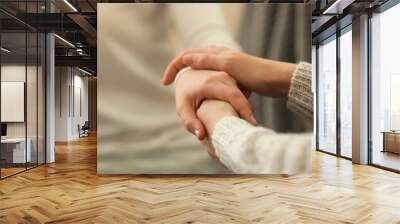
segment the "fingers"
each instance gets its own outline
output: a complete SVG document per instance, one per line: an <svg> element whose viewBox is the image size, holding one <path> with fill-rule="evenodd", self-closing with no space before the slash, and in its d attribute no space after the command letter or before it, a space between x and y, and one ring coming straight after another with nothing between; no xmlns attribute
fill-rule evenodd
<svg viewBox="0 0 400 224"><path fill-rule="evenodd" d="M164 73L163 79L162 81L164 85L168 85L172 83L175 79L176 76L180 69L181 69L186 66L183 62L182 59L183 53L181 53L172 60L168 65Z"/></svg>
<svg viewBox="0 0 400 224"><path fill-rule="evenodd" d="M188 54L196 53L213 54L219 54L228 50L230 49L223 47L211 46L207 46L209 47L201 47L188 49L182 52L183 55Z"/></svg>
<svg viewBox="0 0 400 224"><path fill-rule="evenodd" d="M243 94L239 91L238 93L234 94L234 96L230 98L229 102L230 102L233 108L237 111L241 118L245 119L245 120L254 125L257 125L257 121L255 119L252 113L253 113L253 109L251 105Z"/></svg>
<svg viewBox="0 0 400 224"><path fill-rule="evenodd" d="M229 86L225 85L218 85L208 89L207 92L207 98L212 98L222 100L230 103L235 110L239 115L239 116L255 126L257 123L252 113L252 107L251 105L241 91L236 87Z"/></svg>
<svg viewBox="0 0 400 224"><path fill-rule="evenodd" d="M217 155L216 155L215 151L213 147L208 139L209 138L205 138L205 139L201 141L201 142L205 148L208 154L214 159L219 160Z"/></svg>
<svg viewBox="0 0 400 224"><path fill-rule="evenodd" d="M182 58L183 64L189 66L194 69L205 69L218 70L223 71L224 69L224 63L223 58L219 57L218 55L210 54L199 53L196 53L192 54L185 54Z"/></svg>
<svg viewBox="0 0 400 224"><path fill-rule="evenodd" d="M187 66L183 62L182 57L186 54L199 53L216 54L225 50L227 50L227 48L219 47L205 47L201 48L194 48L184 51L175 57L168 65L164 73L162 81L164 85L168 85L172 83L175 79L176 76L180 69L181 69Z"/></svg>
<svg viewBox="0 0 400 224"><path fill-rule="evenodd" d="M246 98L249 98L250 97L252 92L250 90L244 89L242 91Z"/></svg>
<svg viewBox="0 0 400 224"><path fill-rule="evenodd" d="M200 140L204 139L206 135L204 126L198 118L194 110L190 105L191 104L184 104L182 105L177 107L177 111L184 124L186 129L193 134Z"/></svg>

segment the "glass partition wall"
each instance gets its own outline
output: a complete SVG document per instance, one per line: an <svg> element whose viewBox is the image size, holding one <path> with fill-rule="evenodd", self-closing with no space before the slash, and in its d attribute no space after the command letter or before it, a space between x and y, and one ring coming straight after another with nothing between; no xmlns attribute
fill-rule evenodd
<svg viewBox="0 0 400 224"><path fill-rule="evenodd" d="M1 132L0 157L0 179L4 178L37 166L45 162L45 62L46 55L45 50L45 35L26 24L17 20L10 14L0 11L0 42L1 50L0 63L1 69L0 78L1 84L0 89L1 95L0 100L1 104L0 108ZM27 1L18 1L18 7L25 12L38 12L39 8L40 1L35 1L27 3Z"/></svg>
<svg viewBox="0 0 400 224"><path fill-rule="evenodd" d="M340 113L340 155L348 158L352 158L352 38L351 25L341 31L340 42L339 56L340 72L340 88L340 105L339 109Z"/></svg>
<svg viewBox="0 0 400 224"><path fill-rule="evenodd" d="M386 10L380 11L373 14L370 20L371 26L370 34L371 36L371 51L370 98L370 139L372 144L370 146L370 163L382 167L398 171L400 171L400 65L399 61L400 43L400 32L397 27L400 20L400 3Z"/></svg>
<svg viewBox="0 0 400 224"><path fill-rule="evenodd" d="M318 149L324 151L331 153L336 154L336 135L337 131L336 126L336 78L337 77L336 70L336 35L335 35L320 43L317 50L318 76L318 122Z"/></svg>
<svg viewBox="0 0 400 224"><path fill-rule="evenodd" d="M368 164L400 173L400 65L398 56L400 51L400 32L397 28L400 20L400 5L398 0L389 0L365 11L368 16L368 32L357 37L368 40L368 49L361 49L369 52L367 61L368 73L363 75L368 75L368 86L362 86L368 89ZM351 24L341 30L337 31L335 37L331 37L317 44L316 63L317 70L316 131L316 149L350 159L352 154L352 45L353 40ZM362 41L357 39L353 41Z"/></svg>
<svg viewBox="0 0 400 224"><path fill-rule="evenodd" d="M1 178L26 170L26 158L30 156L30 151L25 149L30 146L26 144L26 121L25 117L26 113L25 106L26 82L26 57L25 38L26 36L24 32L7 33L1 32L1 45L2 49L1 56L1 105L0 109L1 113L1 142L0 146L1 154Z"/></svg>
<svg viewBox="0 0 400 224"><path fill-rule="evenodd" d="M317 125L317 129L316 148L321 151L340 156L349 159L352 157L352 69L352 43L351 24L335 34L319 43L317 47L317 54L316 58L317 66L317 101L316 105Z"/></svg>

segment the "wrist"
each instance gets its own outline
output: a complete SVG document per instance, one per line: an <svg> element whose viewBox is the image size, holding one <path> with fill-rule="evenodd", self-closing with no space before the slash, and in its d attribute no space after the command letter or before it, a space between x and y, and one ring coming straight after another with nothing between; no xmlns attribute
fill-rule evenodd
<svg viewBox="0 0 400 224"><path fill-rule="evenodd" d="M201 105L197 111L197 115L206 128L208 135L208 136L212 136L212 134L214 130L217 123L221 120L226 117L238 117L238 114L236 112L229 103L223 101L215 100L205 100Z"/></svg>
<svg viewBox="0 0 400 224"><path fill-rule="evenodd" d="M186 67L182 69L177 73L177 74L174 81L175 86L175 88L177 84L179 79L183 76L184 73L190 70L192 70L191 67Z"/></svg>
<svg viewBox="0 0 400 224"><path fill-rule="evenodd" d="M290 88L292 78L296 65L291 63L282 62L265 59L261 59L263 60L263 68L261 69L262 73L260 78L263 84L263 95L280 98L287 98Z"/></svg>

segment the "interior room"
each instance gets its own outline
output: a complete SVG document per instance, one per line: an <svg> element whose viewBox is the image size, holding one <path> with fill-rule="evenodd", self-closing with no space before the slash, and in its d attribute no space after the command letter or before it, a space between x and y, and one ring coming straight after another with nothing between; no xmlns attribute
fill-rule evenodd
<svg viewBox="0 0 400 224"><path fill-rule="evenodd" d="M45 35L32 27L15 24L14 30L7 32L2 32L1 37L1 104L1 131L2 135L1 154L1 178L6 177L38 166L45 163L45 76L44 72L45 60ZM6 18L3 14L1 18Z"/></svg>
<svg viewBox="0 0 400 224"><path fill-rule="evenodd" d="M400 93L399 85L400 69L393 56L398 49L398 45L394 44L399 36L399 32L393 32L391 28L399 19L400 11L399 5L397 5L381 13L372 14L371 23L371 50L373 53L371 59L372 63L371 72L371 115L371 138L372 144L371 163L380 166L387 167L391 169L400 170L399 137L400 122L399 117L399 102L397 99Z"/></svg>
<svg viewBox="0 0 400 224"><path fill-rule="evenodd" d="M391 28L397 20L399 5L389 7L384 5L370 13L368 35L370 41L365 45L366 53L370 58L366 61L369 80L363 87L367 96L365 103L369 105L366 108L367 130L365 138L370 142L368 155L364 159L371 165L391 170L399 170L399 160L397 132L398 127L397 110L398 103L396 99L398 87L396 76L398 70L393 56L397 49L395 37L399 34ZM352 152L352 125L354 113L352 113L353 100L352 93L352 81L358 81L352 77L354 60L352 52L354 42L352 24L349 17L344 16L340 21L339 28L335 30L324 29L319 38L314 39L314 52L317 63L316 80L319 91L317 95L318 127L316 137L317 150L355 161L352 157L356 152Z"/></svg>
<svg viewBox="0 0 400 224"><path fill-rule="evenodd" d="M175 109L175 102L167 101L169 94L175 97L178 81L186 68L175 70L179 74L171 88L163 86L160 73L156 78L142 74L167 70L166 66L156 67L157 63L168 65L167 61L154 55L176 55L171 46L160 44L165 38L157 33L167 32L173 44L181 41L162 25L168 18L168 11L157 12L154 8L167 9L171 6L163 1L72 0L1 0L0 5L0 115L1 133L0 156L0 223L301 223L400 223L400 116L400 66L397 55L400 50L400 31L396 28L400 19L400 2L396 0L271 0L267 2L234 0L226 4L209 4L221 14L226 30L214 27L214 31L228 33L237 45L237 51L254 57L291 63L307 63L311 66L310 81L313 109L310 123L288 108L289 95L282 98L264 97L256 92L251 93L250 100L259 131L261 126L279 134L308 137L310 166L307 172L299 174L240 173L231 170L216 151L203 150L203 145L181 125L177 126L171 120L163 123L162 116L173 114L177 120L182 116ZM121 94L133 94L150 84L161 89L164 95L156 95L156 89L147 92L149 97L143 99L149 108L166 105L161 111L138 108L136 95L121 101ZM168 144L184 152L172 161L167 161L169 151L150 151L168 145L161 140L172 139ZM132 46L124 47L121 43L132 25ZM123 12L137 3L146 6L131 15ZM112 154L113 150L129 151L138 147L145 149L135 154ZM220 164L226 171L214 174L210 161ZM186 146L193 144L202 150L191 154ZM169 167L179 167L186 164L182 172L170 173ZM122 113L118 105L131 105L132 111ZM141 43L150 39L159 41L148 45L147 51ZM154 66L138 67L146 60L153 62ZM234 85L244 92L248 91L235 79ZM128 79L129 71L139 72L137 77ZM239 135L248 126L240 126L237 139L246 135ZM159 28L151 36L147 31L155 26ZM262 144L270 152L275 144ZM255 164L258 159L248 157L248 163ZM132 120L139 112L145 119ZM190 136L189 140L180 137L182 132ZM189 164L197 159L203 166ZM113 85L116 93L110 91L105 87ZM143 137L145 133L153 133L153 138ZM148 167L142 172L137 172L138 167ZM164 157L159 160L151 160L156 155ZM144 56L132 61L132 55ZM142 129L132 136L129 131ZM133 79L135 83L131 89L122 87L130 86ZM306 46L306 37L310 39L310 47ZM117 18L128 21L121 24ZM133 145L126 150L127 142ZM311 16L303 19L305 12ZM108 17L101 14L108 10ZM208 11L209 18L215 12ZM109 16L118 11L122 14ZM130 18L140 18L129 22Z"/></svg>

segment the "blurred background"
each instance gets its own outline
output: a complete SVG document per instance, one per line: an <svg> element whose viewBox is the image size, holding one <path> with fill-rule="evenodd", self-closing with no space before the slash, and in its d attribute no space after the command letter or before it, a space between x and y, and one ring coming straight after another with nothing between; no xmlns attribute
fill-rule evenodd
<svg viewBox="0 0 400 224"><path fill-rule="evenodd" d="M295 63L302 61L311 62L311 4L270 4L266 7L258 7L257 4L248 4L243 6L241 16L238 22L239 25L234 32L237 39L243 48L244 51L257 56L270 59ZM264 126L279 132L300 132L312 130L312 122L307 123L307 121L286 109L286 99L276 99L265 97L261 97L256 95L252 97L252 102L255 106L256 110L256 118ZM228 12L226 16L230 16ZM228 17L227 21L231 21Z"/></svg>

